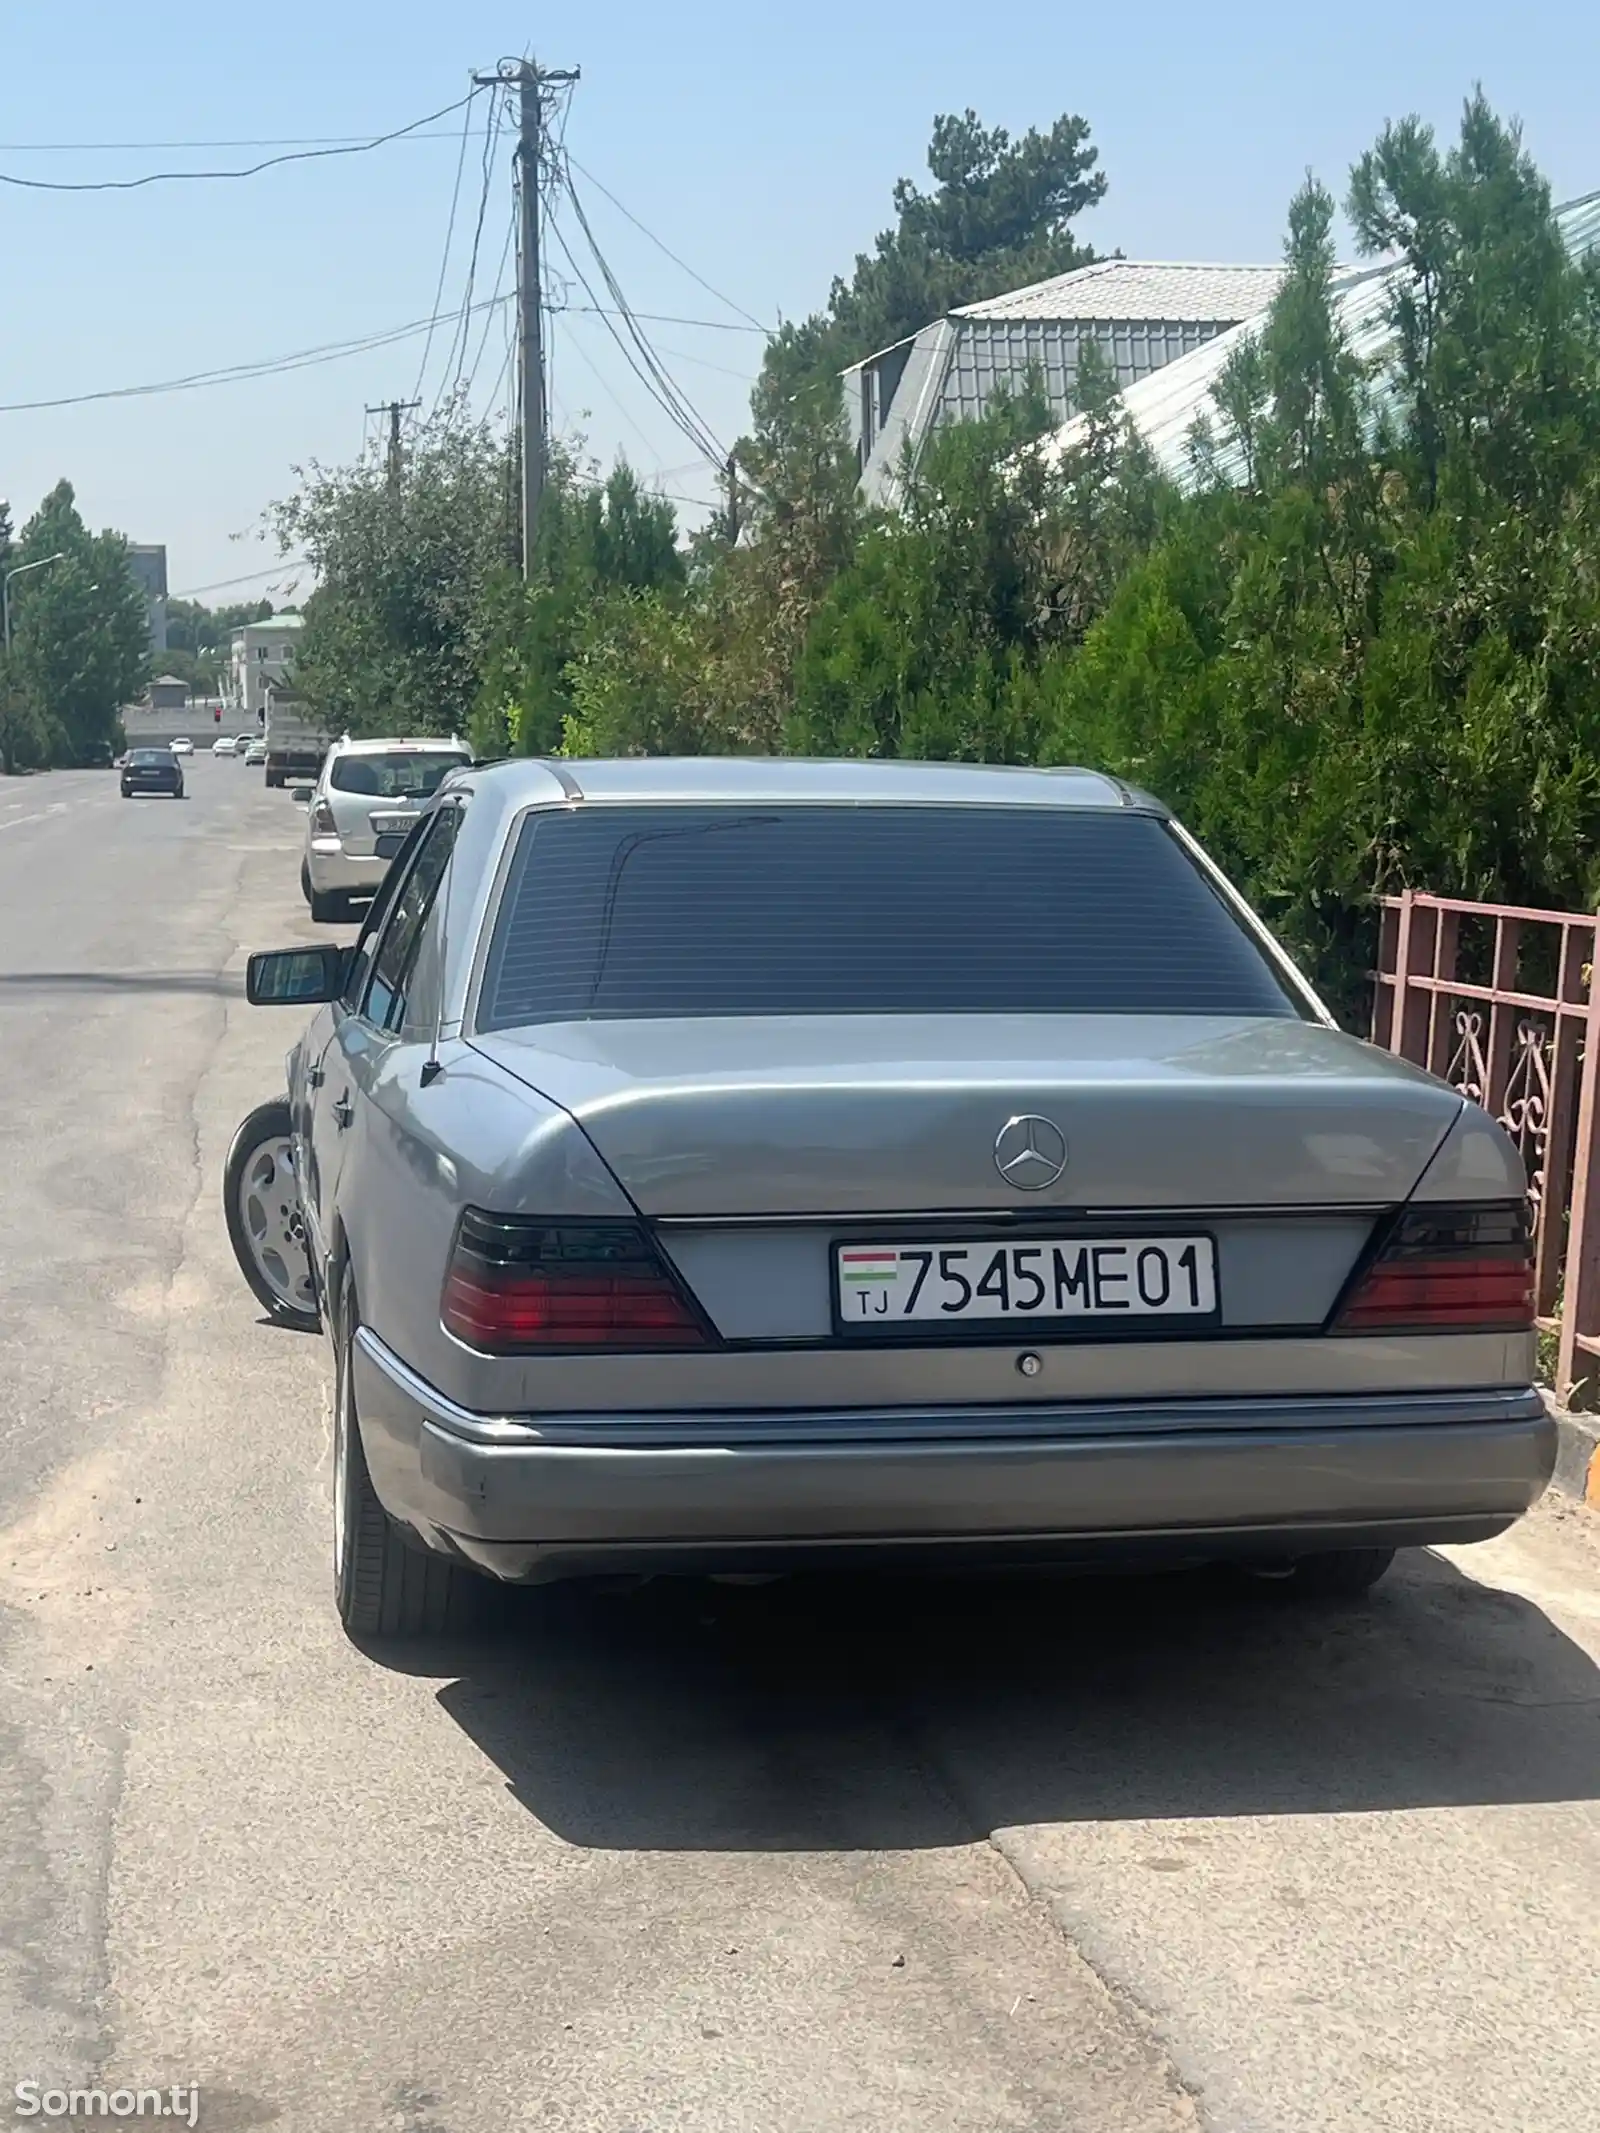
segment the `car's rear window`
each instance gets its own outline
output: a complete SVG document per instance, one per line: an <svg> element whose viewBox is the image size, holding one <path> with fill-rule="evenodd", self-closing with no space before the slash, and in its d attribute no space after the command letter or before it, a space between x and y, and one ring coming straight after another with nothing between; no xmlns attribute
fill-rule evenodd
<svg viewBox="0 0 1600 2133"><path fill-rule="evenodd" d="M1170 1013L1294 1017L1299 1011L1263 955L1159 818L1129 813L987 807L592 807L530 815L520 834L491 941L477 1023L484 1029L585 1018L903 1013Z"/></svg>
<svg viewBox="0 0 1600 2133"><path fill-rule="evenodd" d="M388 753L363 753L337 757L330 766L328 781L333 790L388 799L431 797L448 772L466 765L471 759L464 753L421 749Z"/></svg>
<svg viewBox="0 0 1600 2133"><path fill-rule="evenodd" d="M173 759L171 750L167 748L147 748L132 750L128 759L129 767L148 767L169 765Z"/></svg>

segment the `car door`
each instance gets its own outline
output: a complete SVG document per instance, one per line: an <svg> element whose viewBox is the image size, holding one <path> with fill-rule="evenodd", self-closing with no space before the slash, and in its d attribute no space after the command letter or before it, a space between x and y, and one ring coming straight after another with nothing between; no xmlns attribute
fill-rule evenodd
<svg viewBox="0 0 1600 2133"><path fill-rule="evenodd" d="M320 1015L307 1035L304 1112L295 1122L303 1205L310 1231L320 1281L325 1278L333 1245L335 1194L353 1114L352 1052L359 1052L367 1038L364 1006L378 948L394 898L404 883L421 840L424 824L414 827L367 913L357 937L341 997Z"/></svg>
<svg viewBox="0 0 1600 2133"><path fill-rule="evenodd" d="M426 813L408 839L408 851L397 859L389 877L395 889L380 899L384 911L371 939L370 965L351 974L360 989L340 1023L334 1048L342 1087L328 1107L331 1131L318 1151L321 1203L336 1217L344 1211L352 1165L359 1171L358 1152L373 1134L374 1122L365 1115L390 1056L403 1041L418 1039L414 1021L408 1021L409 995L426 926L454 843L459 810L448 802ZM359 1177L348 1191L359 1194ZM335 1221L326 1224L331 1238Z"/></svg>

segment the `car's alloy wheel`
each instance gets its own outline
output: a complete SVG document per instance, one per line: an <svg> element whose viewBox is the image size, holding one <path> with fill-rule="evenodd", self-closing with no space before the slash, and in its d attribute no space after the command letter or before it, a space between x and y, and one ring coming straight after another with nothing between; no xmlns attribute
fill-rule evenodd
<svg viewBox="0 0 1600 2133"><path fill-rule="evenodd" d="M347 1270L341 1289L337 1328L333 1458L334 1534L333 1557L335 1604L342 1624L352 1635L403 1638L437 1636L466 1629L481 1619L494 1588L472 1571L409 1540L387 1515L372 1483L364 1452L354 1390L353 1354L359 1317L354 1288Z"/></svg>
<svg viewBox="0 0 1600 2133"><path fill-rule="evenodd" d="M276 1324L312 1332L321 1324L294 1164L289 1106L283 1098L258 1107L241 1124L230 1147L224 1174L224 1207L230 1241L240 1268L254 1293Z"/></svg>

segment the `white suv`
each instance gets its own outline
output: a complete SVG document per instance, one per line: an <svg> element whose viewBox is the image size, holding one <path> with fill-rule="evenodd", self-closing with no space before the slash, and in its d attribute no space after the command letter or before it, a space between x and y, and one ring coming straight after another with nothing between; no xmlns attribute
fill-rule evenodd
<svg viewBox="0 0 1600 2133"><path fill-rule="evenodd" d="M369 898L382 882L390 860L378 853L378 839L403 834L450 770L470 764L471 752L461 741L435 738L353 740L347 737L335 743L324 760L310 803L300 885L316 922L334 922L352 917L352 904Z"/></svg>

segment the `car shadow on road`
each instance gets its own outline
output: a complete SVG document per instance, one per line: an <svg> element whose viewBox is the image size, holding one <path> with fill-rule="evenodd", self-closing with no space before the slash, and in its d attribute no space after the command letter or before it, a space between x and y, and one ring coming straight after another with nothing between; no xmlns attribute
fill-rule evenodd
<svg viewBox="0 0 1600 2133"><path fill-rule="evenodd" d="M504 1774L512 1793L553 1832L577 1845L610 1849L927 1848L1013 1825L1114 1819L1348 1812L1600 1798L1600 1669L1536 1607L1418 1553L1359 1608L1316 1610L1215 1575L1065 1580L800 1579L754 1590L667 1580L615 1598L565 1586L516 1595L504 1636L450 1652L374 1652L385 1663L448 1679L438 1701Z"/></svg>
<svg viewBox="0 0 1600 2133"><path fill-rule="evenodd" d="M238 974L194 971L161 972L31 971L0 973L0 993L70 994L99 991L111 993L180 993L242 996L243 988Z"/></svg>

